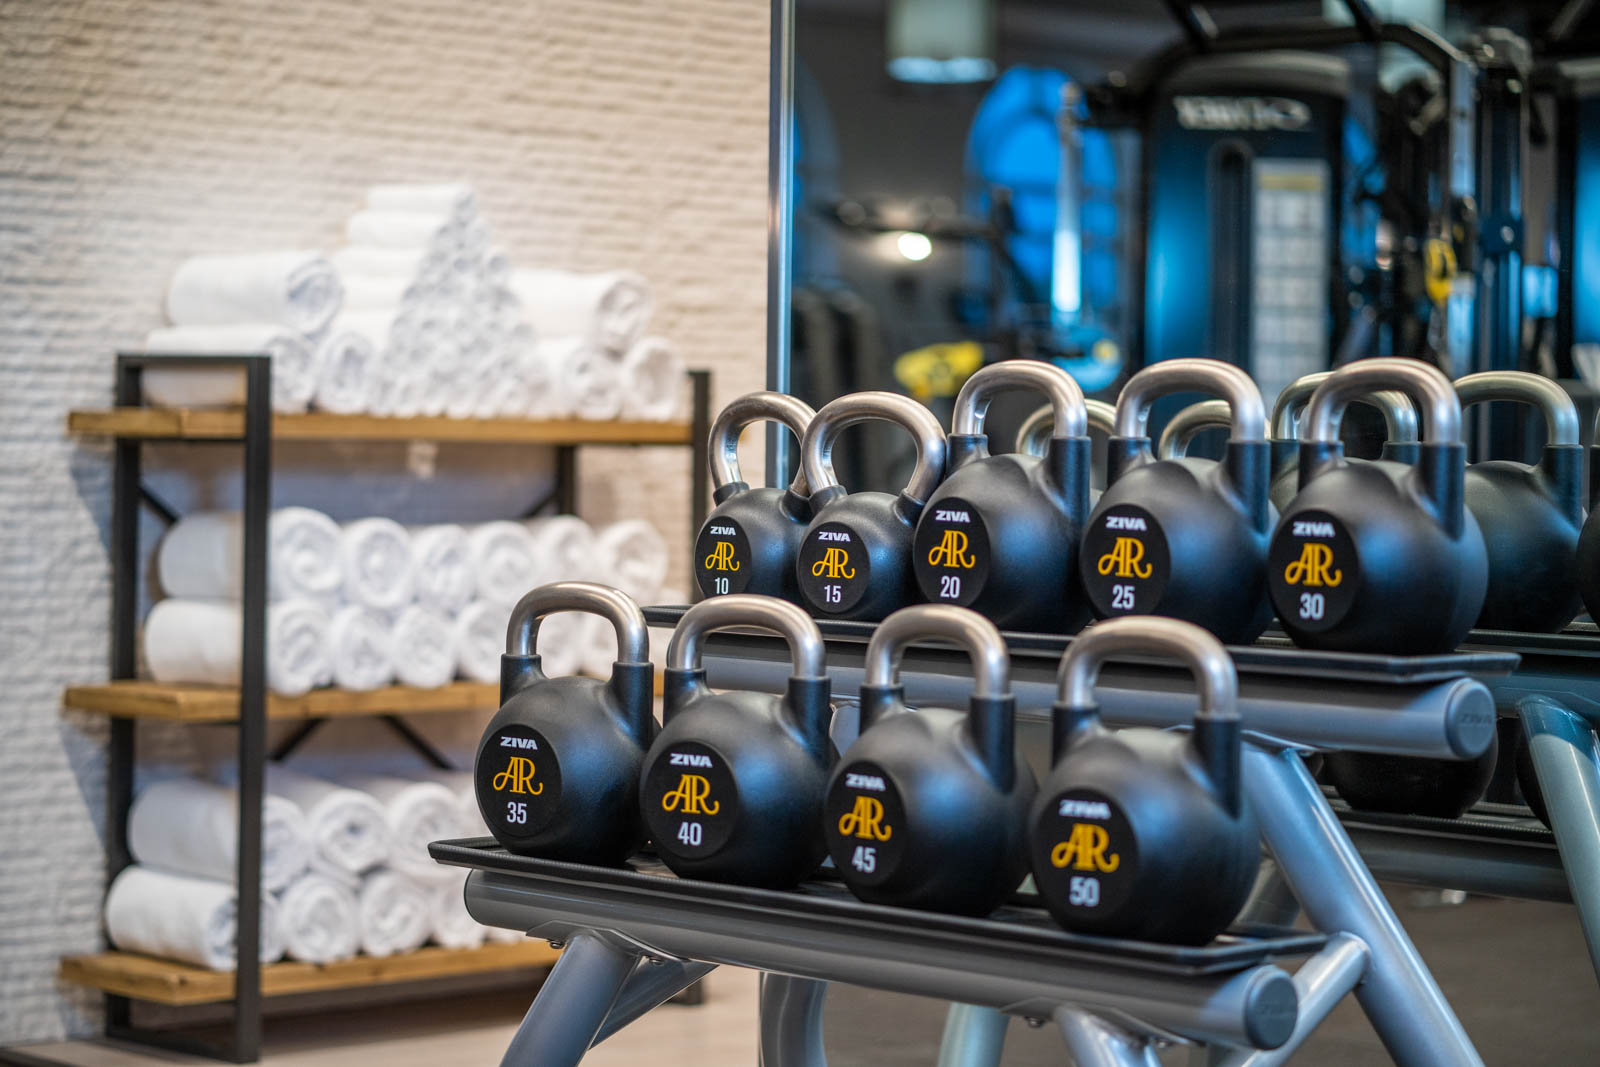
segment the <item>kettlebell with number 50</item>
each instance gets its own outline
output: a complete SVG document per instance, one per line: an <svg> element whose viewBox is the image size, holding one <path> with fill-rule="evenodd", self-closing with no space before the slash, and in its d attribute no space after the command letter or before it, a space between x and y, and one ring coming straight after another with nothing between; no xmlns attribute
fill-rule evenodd
<svg viewBox="0 0 1600 1067"><path fill-rule="evenodd" d="M537 588L524 596L510 615L506 656L502 657L501 704L480 742L475 760L474 787L481 813L496 840L511 852L573 862L607 865L619 864L642 845L645 835L638 804L639 772L657 726L653 718L653 668L648 655L648 633L642 612L630 598L616 589L588 582L560 582ZM618 652L609 681L578 677L547 678L542 672L537 649L538 624L544 616L563 611L589 612L604 617L616 629Z"/></svg>
<svg viewBox="0 0 1600 1067"><path fill-rule="evenodd" d="M641 788L642 809L658 854L680 876L774 888L789 888L812 873L826 855L819 825L830 763L830 683L825 671L822 637L815 624L801 608L774 598L738 594L702 601L683 614L669 644L664 679L663 726L645 760ZM783 697L753 692L711 692L700 664L700 644L707 633L734 625L774 630L789 641L794 667Z"/></svg>
<svg viewBox="0 0 1600 1067"><path fill-rule="evenodd" d="M926 407L907 396L881 391L848 394L825 405L813 419L801 442L802 471L811 487L813 516L799 547L796 572L805 603L814 614L839 619L875 620L919 598L911 557L914 529L928 499L943 478L947 448L940 423ZM845 427L872 420L893 422L910 432L917 446L917 459L908 484L899 494L876 492L847 492L834 475L830 459L835 438Z"/></svg>
<svg viewBox="0 0 1600 1067"><path fill-rule="evenodd" d="M863 901L970 915L986 915L1014 891L1026 871L1025 818L1036 788L1033 773L1014 747L1015 700L1010 691L1009 656L995 625L970 610L944 605L923 605L902 609L883 621L869 642L860 694L861 734L841 757L828 786L824 827L832 860L852 892ZM907 644L924 637L957 644L973 659L973 689L966 712L941 708L907 709L897 663Z"/></svg>

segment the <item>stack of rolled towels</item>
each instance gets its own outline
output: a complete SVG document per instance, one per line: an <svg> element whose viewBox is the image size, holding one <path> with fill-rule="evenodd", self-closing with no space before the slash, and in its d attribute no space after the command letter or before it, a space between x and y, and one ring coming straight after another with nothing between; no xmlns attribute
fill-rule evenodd
<svg viewBox="0 0 1600 1067"><path fill-rule="evenodd" d="M485 833L466 773L433 772L415 779L355 773L336 783L271 762L267 767L263 814L261 959L265 964L285 957L308 963L331 963L358 955L386 956L415 950L430 941L446 947L473 948L489 937L515 941L515 932L485 930L466 914L462 896L463 872L435 864L427 854L428 842ZM192 777L153 783L140 792L129 814L128 837L134 864L116 875L106 897L105 916L111 942L119 948L222 970L235 967L237 791L228 786Z"/></svg>
<svg viewBox="0 0 1600 1067"><path fill-rule="evenodd" d="M458 677L489 684L498 681L509 615L518 597L537 586L560 580L599 579L624 589L642 604L660 602L668 561L668 547L650 522L625 520L595 530L576 516L407 528L387 518L365 518L341 525L319 511L298 506L274 509L268 523L267 686L281 696L297 696L324 685L366 691L396 683L434 689ZM164 595L145 618L142 647L147 672L156 682L237 685L240 677L242 521L239 512L198 512L184 517L167 532L156 553L157 583ZM550 617L540 628L539 648L547 675L608 674L615 653L610 630L597 617L568 613Z"/></svg>
<svg viewBox="0 0 1600 1067"><path fill-rule="evenodd" d="M146 336L146 352L180 355L267 353L273 358L273 409L403 417L635 419L665 422L680 415L685 363L671 341L645 336L654 300L646 279L631 271L512 270L506 254L496 249L470 184L373 185L344 228L347 244L328 254L300 251L195 256L181 264L169 283L165 310L171 325ZM244 401L244 378L236 369L150 369L143 379L147 401L168 408L235 406Z"/></svg>

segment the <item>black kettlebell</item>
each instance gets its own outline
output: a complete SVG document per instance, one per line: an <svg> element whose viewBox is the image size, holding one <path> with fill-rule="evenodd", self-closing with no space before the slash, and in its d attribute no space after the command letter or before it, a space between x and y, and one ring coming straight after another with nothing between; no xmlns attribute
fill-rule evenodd
<svg viewBox="0 0 1600 1067"><path fill-rule="evenodd" d="M682 615L669 644L664 675L663 726L646 757L640 785L643 814L658 855L680 876L772 888L790 888L815 871L826 853L820 829L830 762L830 682L826 675L822 638L814 622L798 606L770 597L734 594L701 602ZM794 666L784 697L741 691L712 693L699 660L701 643L708 632L732 626L751 626L778 632L789 642Z"/></svg>
<svg viewBox="0 0 1600 1067"><path fill-rule="evenodd" d="M1221 400L1207 400L1186 406L1176 413L1165 426L1156 448L1157 459L1181 459L1186 457L1189 446L1200 434L1213 429L1231 429L1231 416L1228 402Z"/></svg>
<svg viewBox="0 0 1600 1067"><path fill-rule="evenodd" d="M1173 619L1128 617L1103 622L1074 640L1060 664L1058 699L1052 711L1054 765L1036 797L1029 818L1029 852L1035 886L1049 911L1066 930L1181 944L1205 944L1230 925L1248 898L1259 866L1260 846L1256 821L1241 788L1241 732L1234 665L1221 644L1205 630ZM1169 657L1186 665L1195 679L1200 695L1192 732L1185 734L1146 728L1110 730L1102 725L1092 689L1102 663L1126 655Z"/></svg>
<svg viewBox="0 0 1600 1067"><path fill-rule="evenodd" d="M860 697L861 734L841 757L831 776L825 807L825 829L829 853L844 882L862 901L970 915L986 915L1013 893L1026 872L1025 817L1036 788L1033 773L1014 747L1015 701L1009 687L1009 660L1004 642L993 624L970 610L943 605L920 605L898 611L882 622L868 645ZM941 708L907 709L897 663L906 645L924 637L955 643L972 656L973 688L967 712Z"/></svg>
<svg viewBox="0 0 1600 1067"><path fill-rule="evenodd" d="M475 755L474 787L480 810L494 838L511 852L579 863L616 865L628 858L645 840L645 827L639 815L638 788L643 758L657 730L653 716L653 668L648 656L648 633L642 612L630 598L616 589L588 582L559 582L535 589L524 596L509 617L507 652L502 659L501 706L490 722ZM548 678L543 674L537 652L538 623L544 616L563 611L588 612L606 618L616 630L618 653L609 681L578 677Z"/></svg>
<svg viewBox="0 0 1600 1067"><path fill-rule="evenodd" d="M838 619L875 620L902 606L920 599L911 559L914 530L926 502L943 478L946 456L944 432L928 408L907 396L883 391L852 393L826 404L813 419L801 441L801 465L810 487L813 515L798 549L796 571L805 606L817 615ZM880 492L848 492L838 483L830 462L835 437L845 427L869 420L889 421L906 429L917 442L917 461L906 487L898 495Z"/></svg>
<svg viewBox="0 0 1600 1067"><path fill-rule="evenodd" d="M1551 633L1560 631L1583 609L1576 557L1583 524L1583 456L1576 408L1567 392L1555 382L1536 374L1510 371L1489 371L1457 379L1455 389L1463 408L1486 401L1513 401L1537 407L1544 419L1547 441L1537 466L1506 460L1481 461L1467 466L1464 481L1465 501L1482 534L1488 560L1488 582L1483 606L1475 624L1478 628Z"/></svg>
<svg viewBox="0 0 1600 1067"><path fill-rule="evenodd" d="M1348 363L1318 386L1304 414L1299 470L1301 488L1280 517L1268 557L1270 595L1284 629L1299 646L1318 649L1410 655L1452 651L1465 636L1483 607L1487 568L1483 536L1464 504L1465 450L1460 437L1460 405L1447 379L1436 369L1415 359L1375 358ZM1422 433L1414 465L1385 461L1357 464L1345 460L1338 430L1347 404L1385 387L1397 389L1412 398L1421 413Z"/></svg>
<svg viewBox="0 0 1600 1067"><path fill-rule="evenodd" d="M1255 385L1243 370L1230 364L1208 359L1171 359L1138 371L1123 388L1117 405L1116 432L1108 443L1108 486L1092 512L1079 556L1079 572L1096 615L1103 618L1132 614L1159 614L1195 623L1230 643L1248 643L1261 633L1270 619L1265 593L1265 551L1274 516L1267 496L1269 455L1264 407ZM1161 395L1190 389L1222 395L1230 405L1233 429L1223 460L1155 458L1146 431L1151 404Z"/></svg>
<svg viewBox="0 0 1600 1067"><path fill-rule="evenodd" d="M922 597L930 602L954 604L976 610L1003 628L1067 633L1076 632L1091 616L1077 583L1077 549L1087 515L1091 449L1081 391L1068 373L1052 364L1030 360L1011 360L986 366L967 379L956 398L948 444L946 476L923 509L913 540L913 566ZM991 455L982 425L995 392L1022 387L1043 392L1052 400L1055 430L1044 459L1013 453Z"/></svg>
<svg viewBox="0 0 1600 1067"><path fill-rule="evenodd" d="M788 488L752 488L742 480L738 455L739 433L751 423L770 420L782 423L800 439L815 413L804 401L776 392L755 392L735 399L718 414L711 427L709 442L714 508L699 532L694 546L695 577L703 597L745 592L779 597L798 604L800 596L794 562L811 513L804 473L799 471Z"/></svg>
<svg viewBox="0 0 1600 1067"><path fill-rule="evenodd" d="M1315 390L1332 372L1319 372L1298 378L1281 392L1274 405L1271 424L1272 462L1273 475L1269 495L1274 507L1281 513L1299 490L1298 455L1299 451L1298 428L1301 415ZM1417 416L1410 399L1403 393L1392 390L1377 390L1356 400L1373 407L1382 414L1386 429L1386 439L1378 459L1408 464L1415 462L1417 454ZM1350 463L1363 463L1368 461L1350 458Z"/></svg>

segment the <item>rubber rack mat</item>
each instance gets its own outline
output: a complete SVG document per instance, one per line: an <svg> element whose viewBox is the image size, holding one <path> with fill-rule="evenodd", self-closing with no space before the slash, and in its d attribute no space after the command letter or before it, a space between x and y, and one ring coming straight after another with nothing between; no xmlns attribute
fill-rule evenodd
<svg viewBox="0 0 1600 1067"><path fill-rule="evenodd" d="M1039 956L1177 976L1222 974L1245 970L1273 960L1308 956L1319 950L1327 939L1321 934L1268 926L1236 928L1204 946L1180 946L1073 934L1061 930L1042 908L1028 906L1024 895L985 918L973 918L861 903L839 881L818 877L793 890L766 890L678 878L652 857L641 853L622 868L599 867L512 855L489 838L432 842L429 853L440 863L513 877L526 890L570 901L587 893L605 897L609 906L672 919L675 925L714 924L719 915L757 913L785 938L804 935L806 927L856 931L866 952L874 939L907 940L953 950L1003 954L1016 959Z"/></svg>
<svg viewBox="0 0 1600 1067"><path fill-rule="evenodd" d="M1323 678L1357 683L1414 684L1437 682L1467 675L1504 675L1516 670L1520 659L1515 651L1495 648L1416 656L1317 651L1298 648L1281 635L1268 635L1253 645L1228 647L1239 673ZM1048 659L1053 665L1071 644L1070 636L1006 631L1002 633L1014 662ZM831 655L839 654L859 656L875 631L877 623L818 619L817 623ZM762 630L720 630L706 640L723 648L783 648L781 639ZM687 608L683 606L654 606L643 609L650 626L674 627ZM941 648L932 642L911 647ZM1590 638L1600 650L1600 635Z"/></svg>

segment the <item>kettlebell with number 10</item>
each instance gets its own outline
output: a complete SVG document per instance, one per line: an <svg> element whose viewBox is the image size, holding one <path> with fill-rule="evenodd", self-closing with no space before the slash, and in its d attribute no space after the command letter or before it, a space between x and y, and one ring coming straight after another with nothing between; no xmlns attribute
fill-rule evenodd
<svg viewBox="0 0 1600 1067"><path fill-rule="evenodd" d="M799 547L796 572L806 606L816 615L840 619L876 620L919 598L911 557L914 530L927 501L944 476L947 443L938 420L925 406L906 396L882 391L849 394L825 405L813 419L801 442L802 471L811 487L813 516ZM917 447L917 460L907 485L898 495L879 492L848 492L838 483L830 461L835 438L845 427L872 420L893 422L911 433Z"/></svg>

